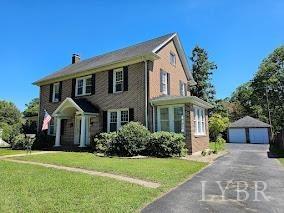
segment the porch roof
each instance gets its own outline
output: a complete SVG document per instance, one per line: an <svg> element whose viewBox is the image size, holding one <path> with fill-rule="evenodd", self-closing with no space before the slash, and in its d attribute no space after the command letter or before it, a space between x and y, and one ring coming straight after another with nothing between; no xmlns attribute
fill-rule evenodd
<svg viewBox="0 0 284 213"><path fill-rule="evenodd" d="M178 104L182 104L191 103L193 104L201 107L207 109L213 108L213 105L212 105L205 101L195 96L161 96L151 100L151 101L149 102L155 106L169 105Z"/></svg>
<svg viewBox="0 0 284 213"><path fill-rule="evenodd" d="M90 102L87 100L83 98L78 99L66 98L57 108L53 113L52 116L55 116L65 109L69 107L73 107L77 110L82 113L90 113L94 114L95 113L99 113L99 109Z"/></svg>

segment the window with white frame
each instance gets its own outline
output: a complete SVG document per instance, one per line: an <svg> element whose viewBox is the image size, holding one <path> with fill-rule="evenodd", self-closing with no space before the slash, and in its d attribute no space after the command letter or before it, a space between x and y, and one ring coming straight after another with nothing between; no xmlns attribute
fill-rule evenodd
<svg viewBox="0 0 284 213"><path fill-rule="evenodd" d="M176 57L175 53L171 52L170 53L170 64L174 65L175 67L176 63Z"/></svg>
<svg viewBox="0 0 284 213"><path fill-rule="evenodd" d="M55 83L54 82L53 87L52 102L58 102L59 101L60 91L60 84L59 83Z"/></svg>
<svg viewBox="0 0 284 213"><path fill-rule="evenodd" d="M186 96L186 83L185 83L181 81L180 82L180 95L182 96Z"/></svg>
<svg viewBox="0 0 284 213"><path fill-rule="evenodd" d="M52 118L49 123L48 131L48 135L53 135L54 136L56 132L56 129L55 120L56 119Z"/></svg>
<svg viewBox="0 0 284 213"><path fill-rule="evenodd" d="M206 135L205 122L205 110L202 108L198 107L194 107L194 123L195 131L195 135Z"/></svg>
<svg viewBox="0 0 284 213"><path fill-rule="evenodd" d="M123 90L123 68L117 68L119 69L115 69L113 73L114 77L113 75L113 91L116 92L122 92Z"/></svg>
<svg viewBox="0 0 284 213"><path fill-rule="evenodd" d="M184 106L182 105L175 105L171 106L168 106L158 107L158 131L169 131L173 132L180 133L184 132Z"/></svg>
<svg viewBox="0 0 284 213"><path fill-rule="evenodd" d="M122 127L120 126L122 126L129 122L129 110L127 109L118 109L116 110L109 110L108 113L108 132L116 131Z"/></svg>
<svg viewBox="0 0 284 213"><path fill-rule="evenodd" d="M168 86L167 73L162 71L161 74L161 80L160 78L161 84L161 90L162 94L168 94Z"/></svg>
<svg viewBox="0 0 284 213"><path fill-rule="evenodd" d="M76 81L76 96L90 95L91 94L92 86L92 77L90 76L86 76L88 77L77 78Z"/></svg>

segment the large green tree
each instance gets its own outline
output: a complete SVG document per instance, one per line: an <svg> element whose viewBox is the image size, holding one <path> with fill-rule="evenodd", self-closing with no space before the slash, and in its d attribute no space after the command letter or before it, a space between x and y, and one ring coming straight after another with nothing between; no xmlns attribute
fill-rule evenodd
<svg viewBox="0 0 284 213"><path fill-rule="evenodd" d="M26 107L24 111L23 110L23 115L26 117L37 116L39 111L39 98L36 98L32 99L27 105L26 103Z"/></svg>
<svg viewBox="0 0 284 213"><path fill-rule="evenodd" d="M3 139L8 142L12 142L15 137L16 136L20 133L22 126L22 122L21 113L13 103L11 102L4 101L0 100L0 128L3 129Z"/></svg>
<svg viewBox="0 0 284 213"><path fill-rule="evenodd" d="M192 71L193 77L197 83L197 85L191 89L191 91L192 95L196 96L206 101L210 102L214 102L215 94L216 94L215 89L211 81L212 81L212 75L214 70L217 69L217 65L213 62L209 62L208 54L206 50L198 46L197 46L193 49L191 58L190 59L192 63Z"/></svg>

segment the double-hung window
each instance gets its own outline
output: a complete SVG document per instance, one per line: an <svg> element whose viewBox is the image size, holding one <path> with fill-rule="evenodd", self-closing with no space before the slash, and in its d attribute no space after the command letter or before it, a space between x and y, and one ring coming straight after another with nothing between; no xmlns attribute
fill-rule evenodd
<svg viewBox="0 0 284 213"><path fill-rule="evenodd" d="M56 131L56 127L55 123L56 123L54 118L52 118L49 123L48 131L48 135L55 135Z"/></svg>
<svg viewBox="0 0 284 213"><path fill-rule="evenodd" d="M194 108L194 123L195 131L195 135L206 135L205 122L205 110L203 108L195 107Z"/></svg>
<svg viewBox="0 0 284 213"><path fill-rule="evenodd" d="M175 53L171 52L170 53L170 59L169 57L170 61L170 64L174 66L176 65L176 57Z"/></svg>
<svg viewBox="0 0 284 213"><path fill-rule="evenodd" d="M116 131L121 128L121 127L129 122L129 110L127 109L120 109L116 110L109 110L108 113L108 132Z"/></svg>
<svg viewBox="0 0 284 213"><path fill-rule="evenodd" d="M92 77L90 76L86 76L88 77L77 78L76 81L76 96L90 95L91 94L92 86Z"/></svg>
<svg viewBox="0 0 284 213"><path fill-rule="evenodd" d="M179 133L184 132L184 106L182 105L174 105L172 106L168 106L158 107L158 131L167 131Z"/></svg>
<svg viewBox="0 0 284 213"><path fill-rule="evenodd" d="M117 68L119 69L115 69L113 73L113 91L116 92L122 92L123 90L123 68Z"/></svg>
<svg viewBox="0 0 284 213"><path fill-rule="evenodd" d="M60 88L60 84L59 83L55 83L54 82L53 87L52 102L58 102L59 100L60 93L60 89L58 88Z"/></svg>
<svg viewBox="0 0 284 213"><path fill-rule="evenodd" d="M166 94L164 95L168 94L168 84L167 73L163 71L161 73L161 80L160 78L161 84L161 90L162 94Z"/></svg>
<svg viewBox="0 0 284 213"><path fill-rule="evenodd" d="M181 81L180 82L180 95L182 96L186 96L186 91L187 87L186 89L186 83L185 83Z"/></svg>

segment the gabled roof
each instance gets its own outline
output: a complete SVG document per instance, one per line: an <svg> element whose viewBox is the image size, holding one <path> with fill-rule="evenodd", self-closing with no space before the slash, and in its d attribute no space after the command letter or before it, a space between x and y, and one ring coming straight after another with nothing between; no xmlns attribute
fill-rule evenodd
<svg viewBox="0 0 284 213"><path fill-rule="evenodd" d="M246 116L242 118L232 123L231 123L229 127L236 128L248 128L252 127L251 128L255 127L258 128L268 128L272 127L270 125L259 120L251 117L250 116Z"/></svg>
<svg viewBox="0 0 284 213"><path fill-rule="evenodd" d="M150 40L140 43L121 49L104 54L87 59L71 65L65 67L52 74L45 77L33 83L36 85L42 85L56 81L62 80L62 78L71 77L75 75L85 75L88 70L94 72L99 69L118 63L125 62L136 59L141 61L146 60L154 60L158 58L157 52L170 41L173 40L177 49L179 55L187 76L188 80L193 84L196 82L194 81L187 62L186 55L177 34L175 33L171 33L166 35Z"/></svg>

